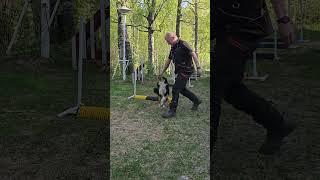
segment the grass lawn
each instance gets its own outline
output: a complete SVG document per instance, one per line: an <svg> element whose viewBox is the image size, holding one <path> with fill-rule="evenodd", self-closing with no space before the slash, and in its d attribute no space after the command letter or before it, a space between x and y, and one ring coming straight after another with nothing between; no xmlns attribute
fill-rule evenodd
<svg viewBox="0 0 320 180"><path fill-rule="evenodd" d="M192 81L194 87L190 88L194 93L198 95L203 101L197 112L190 111L192 104L187 98L180 96L178 109L176 117L171 119L164 119L160 116L167 108L161 109L157 102L152 101L127 99L133 92L131 83L118 80L111 81L111 174L112 179L172 179L176 180L179 176L186 176L193 179L208 179L209 175L209 122L210 100L209 95L210 91L209 76L196 82ZM145 85L137 84L137 94L142 95L153 95L153 88L156 83L156 78L146 80Z"/></svg>
<svg viewBox="0 0 320 180"><path fill-rule="evenodd" d="M107 159L106 138L107 130L104 122L88 119L77 119L70 117L60 119L55 116L69 107L73 106L75 102L75 77L71 68L70 62L62 61L55 64L49 63L38 63L34 65L29 65L37 60L16 57L7 59L0 59L1 64L0 69L0 82L1 86L0 91L0 120L0 179L103 179L106 175L106 163ZM86 68L87 72L85 80L84 96L83 101L89 105L95 105L106 106L106 75L92 70L95 68Z"/></svg>
<svg viewBox="0 0 320 180"><path fill-rule="evenodd" d="M320 80L320 46L314 46L318 43L310 42L310 47L307 42L303 47L288 50L285 55L281 57L280 62L276 63L268 61L258 61L258 68L260 75L267 73L271 76L264 82L252 81L246 81L248 87L267 99L272 100L281 112L287 113L286 117L297 122L299 126L287 139L287 143L282 148L281 152L274 156L263 156L258 154L257 150L263 142L265 136L265 132L263 128L255 123L250 117L236 110L224 102L219 134L220 136L215 150L214 175L214 179L244 179L248 180L265 179L275 180L286 179L298 180L303 179L319 179L320 175L320 137L319 133L320 123L319 121L320 117Z"/></svg>

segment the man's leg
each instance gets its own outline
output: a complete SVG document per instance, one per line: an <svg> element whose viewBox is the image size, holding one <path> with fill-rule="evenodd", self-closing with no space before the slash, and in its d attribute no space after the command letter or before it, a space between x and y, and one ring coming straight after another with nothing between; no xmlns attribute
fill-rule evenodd
<svg viewBox="0 0 320 180"><path fill-rule="evenodd" d="M184 89L187 83L187 79L179 74L176 79L172 89L172 98L171 102L169 106L169 110L161 116L164 118L170 118L174 116L175 116L176 111L178 104L179 97L179 93Z"/></svg>
<svg viewBox="0 0 320 180"><path fill-rule="evenodd" d="M238 45L240 43L234 43L230 37L225 34L221 32L221 36L217 37L217 44L215 47L215 57L213 60L213 74L211 83L213 88L212 87L213 106L213 111L211 111L211 117L213 117L212 124L212 131L210 131L213 141L213 145L217 141L218 133L218 129L221 109L222 99L224 100L225 92L232 87L232 83L238 80L240 81L242 72L245 67L245 61L248 55L253 48L249 48L245 46ZM237 45L233 45L232 43L237 44Z"/></svg>
<svg viewBox="0 0 320 180"><path fill-rule="evenodd" d="M270 103L263 98L259 96L255 93L249 90L243 83L239 82L227 91L224 98L227 102L231 104L237 109L247 113L252 116L255 121L263 126L267 131L267 137L265 143L261 147L259 151L264 154L272 154L279 150L282 143L282 139L290 133L294 128L294 124L287 124L282 116L278 110Z"/></svg>
<svg viewBox="0 0 320 180"><path fill-rule="evenodd" d="M193 106L192 106L191 110L197 110L199 105L200 103L201 105L201 100L192 92L185 87L185 88L182 89L180 93L186 97L193 102Z"/></svg>
<svg viewBox="0 0 320 180"><path fill-rule="evenodd" d="M234 106L237 109L242 111L252 116L255 121L263 126L267 129L269 130L273 130L282 126L283 122L283 118L279 112L268 102L264 99L248 89L243 83L240 82L236 84L233 84L233 87L229 89L228 90L225 94L224 100Z"/></svg>
<svg viewBox="0 0 320 180"><path fill-rule="evenodd" d="M218 79L223 79L227 78L230 79L230 84L223 89L223 97L226 101L234 106L234 107L251 115L256 122L264 126L268 130L268 135L264 144L261 148L261 152L266 154L275 152L280 147L282 139L292 131L294 127L286 125L283 118L279 112L268 102L256 94L252 92L242 83L242 79L246 61L250 56L250 55L255 48L255 42L244 41L240 39L226 36L217 39L219 42L217 48L216 75L222 78L215 78ZM218 90L220 85L219 83L215 85ZM214 103L214 107L216 105L219 111L220 107ZM214 87L214 94L218 92ZM212 117L219 116L219 114L217 114ZM227 81L223 81L220 83L229 82Z"/></svg>

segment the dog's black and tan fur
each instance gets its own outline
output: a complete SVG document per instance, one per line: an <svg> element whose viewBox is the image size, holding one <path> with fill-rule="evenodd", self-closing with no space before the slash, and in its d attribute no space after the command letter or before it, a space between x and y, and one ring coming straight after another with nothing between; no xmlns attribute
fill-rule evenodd
<svg viewBox="0 0 320 180"><path fill-rule="evenodd" d="M160 105L158 106L163 107L164 107L166 102L168 101L169 91L169 84L167 78L163 77L157 82L157 86L158 87L154 88L154 91L158 96L160 100Z"/></svg>

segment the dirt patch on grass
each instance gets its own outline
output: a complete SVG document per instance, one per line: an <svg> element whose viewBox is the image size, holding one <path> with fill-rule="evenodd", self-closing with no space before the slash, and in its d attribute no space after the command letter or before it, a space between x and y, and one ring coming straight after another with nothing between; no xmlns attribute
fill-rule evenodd
<svg viewBox="0 0 320 180"><path fill-rule="evenodd" d="M156 142L166 138L166 136L163 131L163 126L157 126L151 122L146 122L146 119L136 117L135 112L126 111L126 112L121 111L113 109L111 109L111 156L120 156L125 154L130 151L135 151L140 149L145 141L152 142Z"/></svg>

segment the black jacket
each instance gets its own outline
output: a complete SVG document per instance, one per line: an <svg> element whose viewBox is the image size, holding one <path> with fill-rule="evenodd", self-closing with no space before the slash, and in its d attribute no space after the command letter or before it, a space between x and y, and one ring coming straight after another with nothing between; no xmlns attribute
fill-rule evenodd
<svg viewBox="0 0 320 180"><path fill-rule="evenodd" d="M267 36L273 32L272 24L265 1L266 0L220 0L216 1L215 14L215 23L216 31L224 32L228 33L256 39L262 38Z"/></svg>
<svg viewBox="0 0 320 180"><path fill-rule="evenodd" d="M183 73L185 74L189 74L189 75L193 73L194 67L193 69L193 64L191 52L193 52L192 48L191 47L187 42L181 39L179 39L177 43L173 46L171 48L170 53L168 58L172 60L175 66L175 74Z"/></svg>

